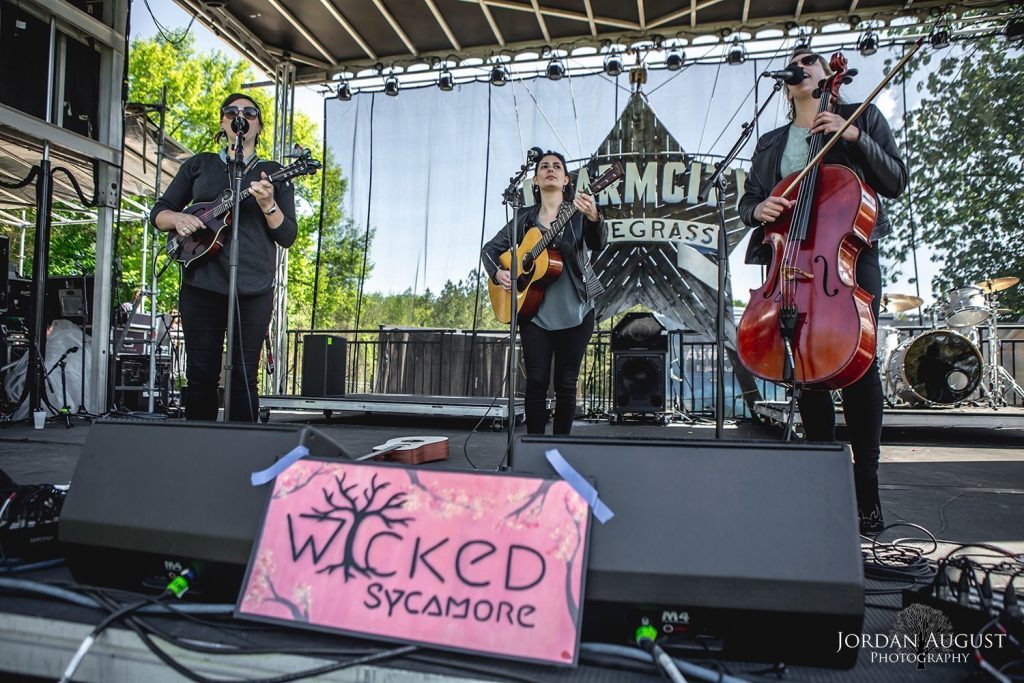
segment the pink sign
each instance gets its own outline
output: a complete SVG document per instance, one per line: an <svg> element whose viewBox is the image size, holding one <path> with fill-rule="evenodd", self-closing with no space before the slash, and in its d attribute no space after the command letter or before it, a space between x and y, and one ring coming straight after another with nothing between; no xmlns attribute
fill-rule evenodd
<svg viewBox="0 0 1024 683"><path fill-rule="evenodd" d="M303 627L564 665L576 665L589 523L588 504L566 482L513 475L425 470L392 465L329 462L307 458L294 464L277 477L261 531L254 548L235 616L290 623Z"/></svg>

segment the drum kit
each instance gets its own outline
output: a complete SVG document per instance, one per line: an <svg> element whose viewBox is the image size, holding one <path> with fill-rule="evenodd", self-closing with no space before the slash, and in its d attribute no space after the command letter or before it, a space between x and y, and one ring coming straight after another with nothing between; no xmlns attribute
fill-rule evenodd
<svg viewBox="0 0 1024 683"><path fill-rule="evenodd" d="M1017 285L1021 280L1016 277L1000 277L951 290L943 299L929 309L933 328L901 341L897 327L879 325L877 354L886 401L892 406L932 407L953 406L968 402L983 403L994 409L1007 405L1006 394L1011 390L1024 400L1024 390L1001 364L997 316L1010 311L998 307L998 293ZM888 313L902 313L920 307L924 301L919 297L899 294L885 294L881 302L882 310ZM988 359L980 352L982 327L987 328ZM936 325L936 314L946 325Z"/></svg>

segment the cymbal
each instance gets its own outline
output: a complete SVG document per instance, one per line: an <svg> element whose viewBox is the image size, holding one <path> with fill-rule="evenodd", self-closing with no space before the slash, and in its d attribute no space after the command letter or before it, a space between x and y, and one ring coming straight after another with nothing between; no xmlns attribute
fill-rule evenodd
<svg viewBox="0 0 1024 683"><path fill-rule="evenodd" d="M922 298L911 295L907 295L894 293L895 294L883 294L881 302L883 308L888 312L899 313L904 312L919 307L923 302Z"/></svg>
<svg viewBox="0 0 1024 683"><path fill-rule="evenodd" d="M997 308L995 311L997 315L1007 315L1013 313L1013 309L1007 308Z"/></svg>
<svg viewBox="0 0 1024 683"><path fill-rule="evenodd" d="M984 292L989 294L1007 289L1014 286L1020 282L1020 278L1012 276L995 278L974 283L976 287L981 288Z"/></svg>

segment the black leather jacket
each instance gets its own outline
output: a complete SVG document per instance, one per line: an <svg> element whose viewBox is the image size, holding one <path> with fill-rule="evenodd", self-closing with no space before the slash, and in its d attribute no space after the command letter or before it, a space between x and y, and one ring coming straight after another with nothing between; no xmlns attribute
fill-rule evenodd
<svg viewBox="0 0 1024 683"><path fill-rule="evenodd" d="M871 103L853 123L860 129L860 137L854 144L841 139L825 156L824 163L845 165L850 168L880 196L890 198L899 198L907 184L907 169L899 154L889 125L875 105ZM739 203L739 214L744 223L751 226L760 224L753 216L754 210L759 203L768 197L775 185L782 180L780 169L782 154L787 142L790 129L788 124L761 136L753 154L751 171L746 181L744 194ZM746 251L745 262L751 264L768 264L771 259L771 250L763 244L764 228L757 228L752 233ZM881 201L871 238L873 242L893 231ZM845 119L855 111L859 104L840 104L835 112Z"/></svg>
<svg viewBox="0 0 1024 683"><path fill-rule="evenodd" d="M586 302L601 292L603 288L588 263L585 246L596 252L604 248L608 241L601 217L594 223L577 211L572 217L560 236L556 240L554 246L560 250L564 263L563 277L568 273L582 302ZM499 259L500 255L509 250L509 232L506 224L481 250L481 259L484 267L492 281L496 282L495 275L500 268ZM538 205L520 211L518 217L517 240L521 240L528 228L537 225Z"/></svg>

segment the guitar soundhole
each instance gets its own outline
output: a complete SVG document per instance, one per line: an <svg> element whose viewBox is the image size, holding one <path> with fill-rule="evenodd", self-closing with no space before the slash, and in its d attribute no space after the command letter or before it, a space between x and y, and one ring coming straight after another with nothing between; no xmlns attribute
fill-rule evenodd
<svg viewBox="0 0 1024 683"><path fill-rule="evenodd" d="M533 255L529 253L523 256L522 263L522 270L523 274L532 272L534 268L535 262Z"/></svg>

